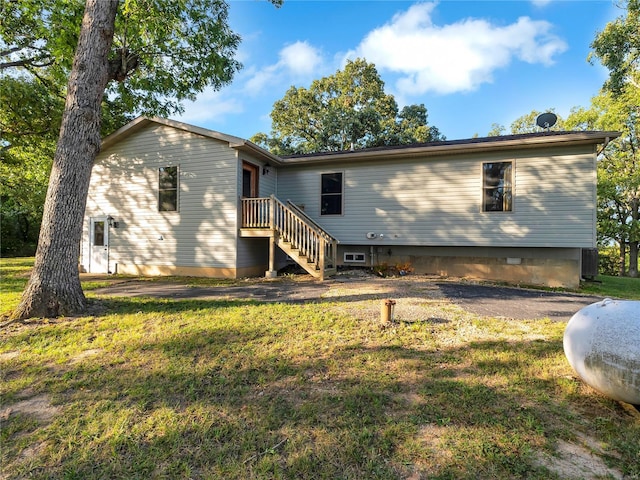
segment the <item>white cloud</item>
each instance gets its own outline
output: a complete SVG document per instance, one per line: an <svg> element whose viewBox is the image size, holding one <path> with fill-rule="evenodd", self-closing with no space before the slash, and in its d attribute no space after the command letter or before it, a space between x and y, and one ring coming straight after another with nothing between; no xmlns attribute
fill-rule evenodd
<svg viewBox="0 0 640 480"><path fill-rule="evenodd" d="M406 11L395 15L389 23L370 32L355 50L347 54L348 58L362 57L375 64L378 69L397 73L401 76L396 85L400 95L416 95L431 91L443 94L476 90L482 83L491 82L495 70L505 67L515 60L546 65L552 64L554 56L566 50L567 46L564 41L550 33L552 25L544 21L535 21L527 17L521 17L516 22L506 26L497 26L484 19L465 19L451 24L439 26L432 23L431 15L436 3L420 3L412 6Z"/></svg>
<svg viewBox="0 0 640 480"><path fill-rule="evenodd" d="M283 47L279 54L278 62L259 70L252 66L238 74L238 78L247 79L241 87L235 83L218 91L209 88L198 95L196 102L185 102L185 112L177 118L185 122L199 125L213 123L224 124L228 117L240 115L246 110L243 101L247 94L256 96L272 85L307 77L314 78L316 70L322 63L320 51L307 43L300 41Z"/></svg>
<svg viewBox="0 0 640 480"><path fill-rule="evenodd" d="M187 123L200 124L207 122L223 122L225 117L231 114L237 115L244 111L244 106L235 98L229 97L228 91L226 94L209 88L200 94L195 102L185 102L185 109L184 114L180 115L179 120Z"/></svg>
<svg viewBox="0 0 640 480"><path fill-rule="evenodd" d="M299 41L282 49L279 54L280 60L279 64L294 74L299 75L308 75L313 74L316 68L322 63L322 59L318 50L307 43Z"/></svg>
<svg viewBox="0 0 640 480"><path fill-rule="evenodd" d="M249 93L255 95L261 93L267 86L285 81L307 79L314 76L323 62L321 52L307 42L298 41L281 49L279 53L279 60L276 64L269 65L260 70L254 72L249 80L245 83L245 90Z"/></svg>
<svg viewBox="0 0 640 480"><path fill-rule="evenodd" d="M268 84L274 81L277 76L278 72L277 64L275 64L264 68L264 69L254 72L250 79L245 84L245 89L249 94L256 95L260 93Z"/></svg>

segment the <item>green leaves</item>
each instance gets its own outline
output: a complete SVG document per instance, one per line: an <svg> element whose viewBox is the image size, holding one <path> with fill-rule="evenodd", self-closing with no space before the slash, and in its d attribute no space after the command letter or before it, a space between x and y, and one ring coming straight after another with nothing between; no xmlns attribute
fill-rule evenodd
<svg viewBox="0 0 640 480"><path fill-rule="evenodd" d="M423 104L404 107L400 114L394 96L384 93L384 85L374 65L360 59L348 62L344 69L330 76L313 81L309 89L292 86L282 99L275 102L271 115L272 121L272 132L270 137L263 133L256 134L251 140L277 154L309 153L321 151L336 151L437 140L442 137L438 129L427 125L427 111Z"/></svg>
<svg viewBox="0 0 640 480"><path fill-rule="evenodd" d="M119 7L113 44L109 59L112 82L106 91L111 100L121 102L127 111L141 114L166 116L182 111L181 101L193 98L209 85L217 89L229 83L241 66L233 57L241 39L228 27L228 5L222 0L123 0ZM63 92L73 59L83 13L83 2L62 0L21 0L3 2L0 12L3 21L0 25L0 72L19 69L39 78L46 76L52 91Z"/></svg>
<svg viewBox="0 0 640 480"><path fill-rule="evenodd" d="M637 255L640 236L640 89L630 84L626 84L616 93L609 90L604 90L592 99L592 106L588 109L574 109L567 120L567 124L583 129L595 130L616 131L621 133L620 137L612 141L598 158L598 239L600 244L605 245L615 242L629 249L631 256L629 271L634 276L637 271ZM620 271L624 273L623 265Z"/></svg>
<svg viewBox="0 0 640 480"><path fill-rule="evenodd" d="M110 62L112 69L112 77L117 83L110 84L107 94L116 96L131 110L142 114L167 116L182 111L181 101L193 98L209 85L217 89L230 82L241 66L233 57L241 39L227 25L228 6L225 2L214 0L175 0L170 2L155 0L127 0L121 5L116 22L116 31Z"/></svg>
<svg viewBox="0 0 640 480"><path fill-rule="evenodd" d="M610 77L605 84L605 88L619 94L626 84L631 84L636 88L640 88L640 0L625 0L627 12L626 17L620 17L608 24L603 31L599 32L591 45L593 52L589 57L590 62L596 57L610 72Z"/></svg>

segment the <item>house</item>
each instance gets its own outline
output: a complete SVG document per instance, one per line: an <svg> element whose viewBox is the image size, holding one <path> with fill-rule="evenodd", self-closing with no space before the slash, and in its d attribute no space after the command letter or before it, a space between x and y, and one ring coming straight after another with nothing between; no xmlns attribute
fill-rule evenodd
<svg viewBox="0 0 640 480"><path fill-rule="evenodd" d="M619 134L615 132L546 132L284 157L278 157L245 140L176 121L140 117L104 139L92 173L86 209L80 264L84 271L98 273L205 276L233 278L263 275L272 276L292 258L319 279L333 274L340 265L363 266L410 263L415 272L541 285L576 287L582 275L582 254L596 248L596 156L602 146Z"/></svg>

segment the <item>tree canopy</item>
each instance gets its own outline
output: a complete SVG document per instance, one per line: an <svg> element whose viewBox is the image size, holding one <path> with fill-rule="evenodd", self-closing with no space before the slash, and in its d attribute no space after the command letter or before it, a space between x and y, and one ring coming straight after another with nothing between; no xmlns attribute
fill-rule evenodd
<svg viewBox="0 0 640 480"><path fill-rule="evenodd" d="M640 105L640 89L625 89L619 94L604 90L592 100L590 108L575 109L567 119L567 124L576 129L618 130L622 135L610 143L608 147L602 151L598 161L598 236L600 244L606 245L613 241L617 243L620 249L619 271L622 276L627 273L625 266L626 251L629 251L628 275L638 276L638 250L640 239L640 117L637 106Z"/></svg>
<svg viewBox="0 0 640 480"><path fill-rule="evenodd" d="M618 94L627 84L635 88L640 88L640 0L624 0L621 5L626 8L626 16L622 16L607 24L603 31L598 33L591 46L593 50L589 57L592 62L596 59L609 70L610 74L609 78L605 84L605 88Z"/></svg>
<svg viewBox="0 0 640 480"><path fill-rule="evenodd" d="M599 208L598 212L599 232L603 238L617 242L620 248L620 273L625 274L625 248L629 250L629 276L638 276L638 255L640 248L640 0L628 0L622 4L626 9L626 14L607 24L603 31L598 33L592 45L593 51L589 60L596 58L611 72L601 94L593 98L591 109L574 112L582 123L604 129L614 129L621 132L621 136L613 142L599 162L598 179L599 183L598 192Z"/></svg>
<svg viewBox="0 0 640 480"><path fill-rule="evenodd" d="M423 104L406 106L400 112L394 97L384 92L384 84L374 65L360 59L347 62L346 66L332 75L313 81L309 88L291 86L282 99L275 102L271 113L272 125L271 136L261 132L253 136L251 140L277 154L294 154L355 149L379 146L436 141L444 138L437 128L427 124L427 110Z"/></svg>
<svg viewBox="0 0 640 480"><path fill-rule="evenodd" d="M113 40L108 59L110 83L106 92L108 98L117 99L125 105L124 110L144 114L167 116L182 111L182 100L192 99L207 86L218 88L228 83L241 66L234 56L241 37L230 30L227 22L228 8L227 3L217 0L123 0L118 4ZM62 0L21 0L3 2L0 12L3 21L0 25L0 70L21 69L39 78L63 94L77 43L84 9L82 2ZM46 71L46 78L41 74Z"/></svg>

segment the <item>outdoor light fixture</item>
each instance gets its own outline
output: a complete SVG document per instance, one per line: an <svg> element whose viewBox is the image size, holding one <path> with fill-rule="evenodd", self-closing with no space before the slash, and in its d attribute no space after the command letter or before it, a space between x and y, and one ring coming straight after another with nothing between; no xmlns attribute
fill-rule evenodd
<svg viewBox="0 0 640 480"><path fill-rule="evenodd" d="M269 163L266 163L263 167L262 174L265 175L269 174L271 166Z"/></svg>
<svg viewBox="0 0 640 480"><path fill-rule="evenodd" d="M108 226L114 228L118 228L119 226L119 222L115 221L114 217L113 217L109 215L107 218Z"/></svg>

